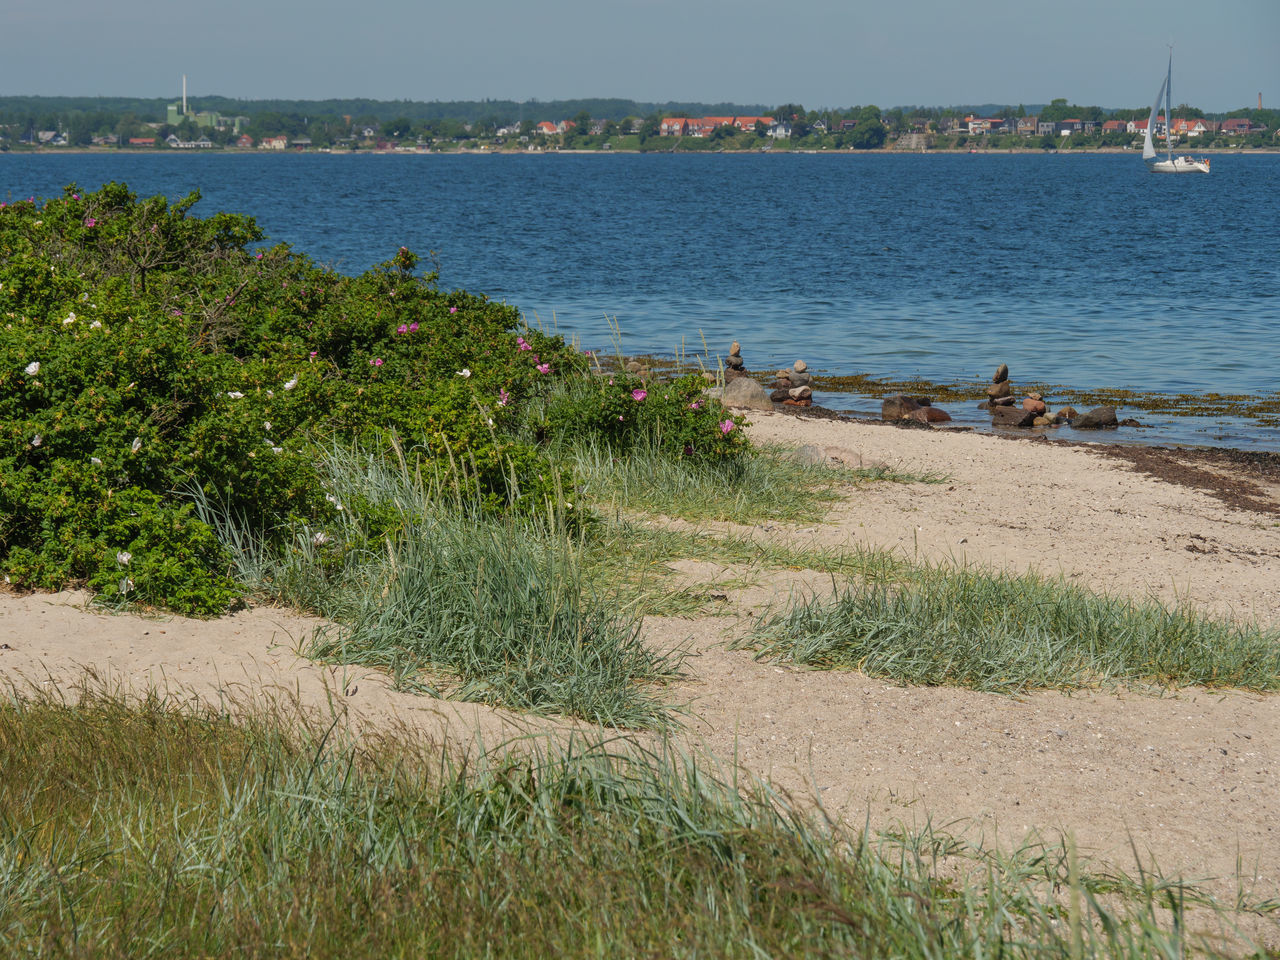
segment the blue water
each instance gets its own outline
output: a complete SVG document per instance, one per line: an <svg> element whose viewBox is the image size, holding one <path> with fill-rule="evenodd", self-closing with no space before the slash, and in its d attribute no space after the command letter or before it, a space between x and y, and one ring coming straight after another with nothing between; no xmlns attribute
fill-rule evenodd
<svg viewBox="0 0 1280 960"><path fill-rule="evenodd" d="M1078 388L1271 396L1280 388L1280 156L1219 156L1210 176L1151 176L1136 156L985 155L889 156L814 155L380 156L136 155L0 155L0 200L55 195L71 180L88 189L110 180L125 181L139 194L203 192L199 211L229 210L253 215L271 237L347 273L390 258L400 245L438 256L442 285L486 293L592 348L610 348L614 320L628 354L710 350L723 354L736 338L751 370L772 370L803 357L819 373L985 381L999 362L1009 363L1014 382L1048 382ZM1248 420L1169 417L1130 410L1153 429L1118 433L1116 439L1217 444L1280 450L1280 430ZM879 405L861 396L825 393L820 402L837 409L872 410ZM957 420L981 426L987 421L970 405L952 405Z"/></svg>

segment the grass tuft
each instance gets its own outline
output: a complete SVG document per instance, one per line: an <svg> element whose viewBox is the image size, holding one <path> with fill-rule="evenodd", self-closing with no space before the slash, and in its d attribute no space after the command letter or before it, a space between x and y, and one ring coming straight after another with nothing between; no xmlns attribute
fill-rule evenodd
<svg viewBox="0 0 1280 960"><path fill-rule="evenodd" d="M668 709L655 694L655 687L678 675L681 653L647 648L638 637L639 619L619 612L583 575L583 538L568 529L554 504L543 517L491 517L445 493L402 458L388 458L358 450L334 449L321 465L325 487L341 508L325 528L297 527L280 548L274 538L251 536L226 517L204 507L237 561L239 578L267 597L322 614L335 623L319 631L304 652L317 659L388 668L399 683L447 696L536 712L561 714L618 727L659 727L669 722Z"/></svg>
<svg viewBox="0 0 1280 960"><path fill-rule="evenodd" d="M1015 692L1036 688L1073 688L1124 684L1197 685L1265 690L1280 690L1280 631L1205 616L1190 609L1170 609L1154 601L1140 602L1094 594L1057 580L941 567L922 567L910 578L898 583L851 580L831 599L806 599L765 620L741 645L755 648L760 656L826 668L858 669L870 675L912 684L965 686L983 690Z"/></svg>
<svg viewBox="0 0 1280 960"><path fill-rule="evenodd" d="M618 456L606 446L581 442L566 446L564 455L578 478L583 492L605 514L647 512L689 520L805 522L820 521L832 504L844 498L857 485L875 481L912 482L928 478L900 475L886 468L856 470L811 463L798 458L794 450L775 446L754 447L735 458L722 461L695 461L664 456L655 443L637 444L626 456Z"/></svg>

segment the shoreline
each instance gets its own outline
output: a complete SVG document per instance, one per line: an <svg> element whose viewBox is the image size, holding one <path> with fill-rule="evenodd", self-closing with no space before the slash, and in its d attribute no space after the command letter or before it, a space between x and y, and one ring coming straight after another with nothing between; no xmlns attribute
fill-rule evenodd
<svg viewBox="0 0 1280 960"><path fill-rule="evenodd" d="M1104 147L1045 151L1038 148L984 149L954 148L930 148L923 150L893 149L856 150L848 149L655 150L599 149L495 150L467 149L446 150L310 149L263 150L258 148L224 147L200 150L189 150L146 148L135 149L111 147L39 147L0 151L0 160L6 156L112 155L123 156L321 156L481 156L485 157L544 156L680 155L705 156L801 155L806 156L895 156L904 157L964 155L987 156L1140 156L1140 150ZM1185 152L1211 156L1280 156L1280 146L1259 148L1187 148Z"/></svg>

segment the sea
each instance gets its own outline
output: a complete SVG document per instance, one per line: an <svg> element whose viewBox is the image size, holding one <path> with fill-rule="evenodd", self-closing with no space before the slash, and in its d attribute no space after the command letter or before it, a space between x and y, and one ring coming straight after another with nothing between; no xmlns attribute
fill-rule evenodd
<svg viewBox="0 0 1280 960"><path fill-rule="evenodd" d="M817 375L980 385L1007 363L1014 384L1054 384L1065 390L1280 400L1280 155L1214 155L1211 175L1150 175L1137 154L650 154L430 155L416 154L0 154L0 200L58 196L68 183L88 190L116 180L142 196L202 194L196 213L229 211L251 215L271 238L343 273L358 273L408 247L438 267L441 287L466 289L519 307L529 323L558 331L584 349L673 358L714 366L737 339L748 370L769 372L803 358ZM1187 416L1124 407L1145 426L1107 433L1054 431L1066 438L1280 450L1280 426L1229 413ZM816 399L827 408L874 416L880 401L858 393L819 389ZM991 429L974 401L946 404L957 424Z"/></svg>

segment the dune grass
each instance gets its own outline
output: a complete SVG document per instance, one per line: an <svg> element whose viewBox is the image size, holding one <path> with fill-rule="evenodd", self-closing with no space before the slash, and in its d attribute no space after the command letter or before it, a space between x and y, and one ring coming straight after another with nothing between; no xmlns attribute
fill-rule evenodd
<svg viewBox="0 0 1280 960"><path fill-rule="evenodd" d="M617 751L601 745L518 742L470 758L404 735L352 744L326 729L258 712L234 722L223 712L83 691L76 706L43 697L0 702L0 953L7 955L170 957L547 956L1171 957L1241 945L1226 910L1200 906L1194 890L1149 874L1130 881L1092 872L1064 847L1035 845L1001 855L935 832L875 838L802 814L760 783L729 783L700 761L665 749Z"/></svg>
<svg viewBox="0 0 1280 960"><path fill-rule="evenodd" d="M203 512L218 526L237 563L238 577L264 596L323 615L334 622L313 637L303 651L315 659L387 668L402 686L418 686L438 695L538 712L567 715L610 726L655 727L669 722L669 711L656 694L657 686L679 674L680 651L656 651L639 642L639 619L620 610L584 576L582 560L584 534L568 528L564 513L551 504L543 517L487 516L426 478L396 449L398 457L335 447L319 466L325 487L342 508L324 529L296 528L285 541L251 534L206 506Z"/></svg>
<svg viewBox="0 0 1280 960"><path fill-rule="evenodd" d="M740 645L755 648L758 656L826 668L858 669L870 675L909 684L965 686L983 690L1015 692L1038 688L1074 688L1128 684L1164 686L1197 685L1270 691L1280 689L1280 631L1208 616L1189 609L1172 609L1153 600L1141 602L1091 593L1061 581L967 569L922 566L897 583L851 579L830 599L807 598L767 617Z"/></svg>
<svg viewBox="0 0 1280 960"><path fill-rule="evenodd" d="M697 462L661 455L656 442L639 443L624 456L618 456L604 445L579 441L562 444L561 455L572 467L582 493L606 516L638 512L664 515L694 521L705 520L753 523L761 521L799 523L819 521L834 503L845 498L855 488L873 482L940 482L938 477L900 472L887 468L853 469L806 461L792 448L770 445L755 446L743 456L720 462Z"/></svg>

